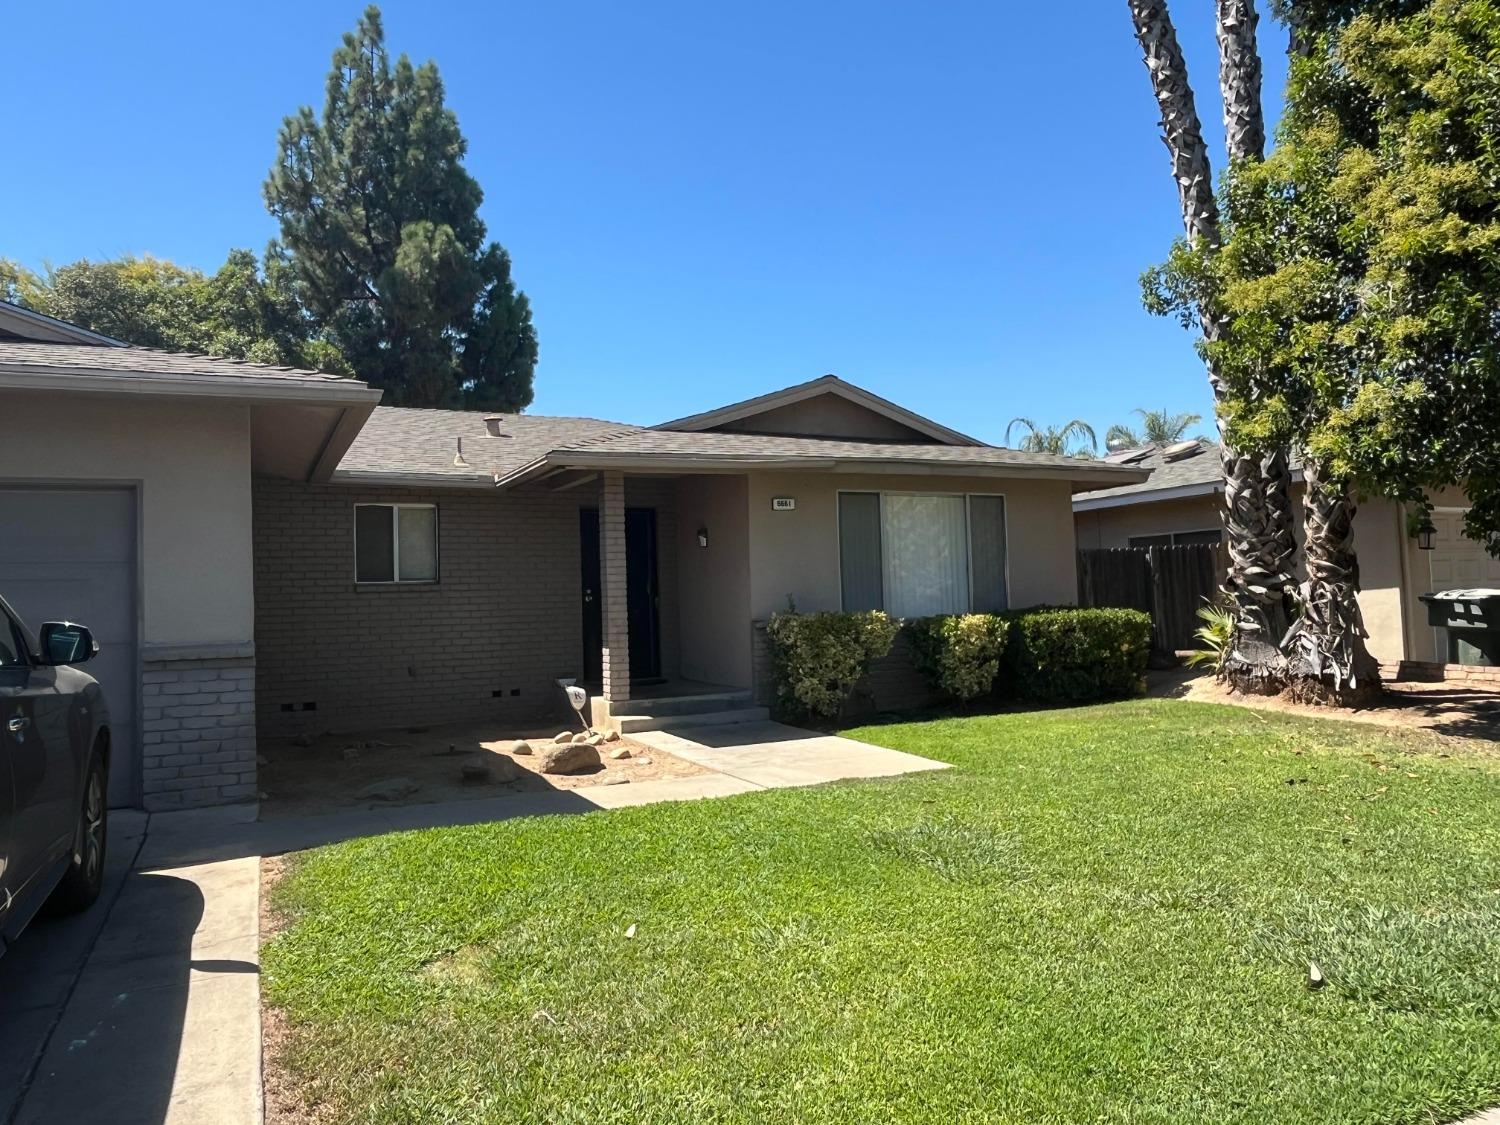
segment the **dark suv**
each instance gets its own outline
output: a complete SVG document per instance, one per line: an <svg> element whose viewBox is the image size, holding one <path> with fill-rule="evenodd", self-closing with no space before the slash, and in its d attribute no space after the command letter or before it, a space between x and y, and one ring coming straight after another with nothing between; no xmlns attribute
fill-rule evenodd
<svg viewBox="0 0 1500 1125"><path fill-rule="evenodd" d="M108 715L98 682L74 666L90 659L99 649L87 627L65 622L46 623L35 638L0 596L0 953L45 903L63 913L84 909L96 899L101 887L107 837Z"/></svg>

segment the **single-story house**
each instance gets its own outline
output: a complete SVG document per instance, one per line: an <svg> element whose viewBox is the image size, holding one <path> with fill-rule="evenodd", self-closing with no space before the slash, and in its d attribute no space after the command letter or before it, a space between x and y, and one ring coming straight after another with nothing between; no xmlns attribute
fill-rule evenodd
<svg viewBox="0 0 1500 1125"><path fill-rule="evenodd" d="M1468 505L1461 491L1448 490L1433 496L1435 533L1432 549L1423 551L1410 533L1408 511L1402 504L1383 498L1361 499L1355 521L1355 544L1359 557L1360 602L1369 635L1369 647L1389 676L1448 675L1463 679L1484 675L1448 664L1453 653L1445 630L1429 627L1427 607L1418 599L1425 593L1455 589L1500 588L1500 560L1489 555L1481 544L1463 535L1463 517ZM1082 549L1143 547L1222 542L1223 484L1217 444L1188 440L1163 449L1150 447L1111 454L1107 461L1150 470L1148 481L1078 493L1073 500L1078 545ZM1299 506L1294 530L1300 544L1304 536L1300 513L1302 475L1294 466L1293 497Z"/></svg>
<svg viewBox="0 0 1500 1125"><path fill-rule="evenodd" d="M1145 482L1146 469L994 448L832 376L649 428L593 419L377 407L380 394L358 379L135 347L0 303L0 590L31 621L64 617L90 624L103 646L95 665L115 721L111 800L160 810L254 798L258 737L463 721L523 722L558 713L561 679L576 679L591 691L596 722L619 725L695 705L722 711L746 706L766 673L761 624L773 611L883 608L901 617L1076 601L1073 493Z"/></svg>

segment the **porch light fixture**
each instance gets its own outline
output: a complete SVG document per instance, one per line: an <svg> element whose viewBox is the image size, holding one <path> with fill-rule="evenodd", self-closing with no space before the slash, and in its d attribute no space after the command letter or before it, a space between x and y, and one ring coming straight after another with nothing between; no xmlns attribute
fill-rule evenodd
<svg viewBox="0 0 1500 1125"><path fill-rule="evenodd" d="M1421 522L1416 531L1416 537L1418 548L1424 551L1434 550L1436 529L1429 515L1424 514Z"/></svg>
<svg viewBox="0 0 1500 1125"><path fill-rule="evenodd" d="M707 548L709 544L708 528L704 527L700 527L697 531L697 540L699 548Z"/></svg>

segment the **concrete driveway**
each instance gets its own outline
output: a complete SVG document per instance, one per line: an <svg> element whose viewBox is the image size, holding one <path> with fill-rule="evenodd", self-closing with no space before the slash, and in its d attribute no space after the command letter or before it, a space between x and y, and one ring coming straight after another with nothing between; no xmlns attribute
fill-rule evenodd
<svg viewBox="0 0 1500 1125"><path fill-rule="evenodd" d="M141 870L148 824L145 814L118 811L113 814L105 887L99 903L74 918L38 920L0 962L0 1091L7 1100L0 1120L21 1125L61 1123L131 1125L258 1122L261 1118L258 962L259 861L254 856L163 870Z"/></svg>

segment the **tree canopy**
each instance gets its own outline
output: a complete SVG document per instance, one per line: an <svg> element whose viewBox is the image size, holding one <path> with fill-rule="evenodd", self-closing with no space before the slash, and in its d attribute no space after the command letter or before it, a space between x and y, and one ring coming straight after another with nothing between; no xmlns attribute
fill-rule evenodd
<svg viewBox="0 0 1500 1125"><path fill-rule="evenodd" d="M1166 410L1150 410L1138 408L1133 412L1141 418L1139 429L1127 424L1113 424L1106 433L1106 446L1111 449L1139 448L1148 445L1166 446L1183 440L1188 430L1202 421L1202 416L1196 413L1183 413L1173 414ZM1199 440L1209 440L1205 435Z"/></svg>
<svg viewBox="0 0 1500 1125"><path fill-rule="evenodd" d="M136 345L347 373L349 368L338 349L320 337L299 308L275 262L263 274L253 252L235 249L213 275L154 257L129 257L97 262L82 260L37 273L13 261L0 259L0 298Z"/></svg>
<svg viewBox="0 0 1500 1125"><path fill-rule="evenodd" d="M1466 532L1500 554L1500 183L1500 83L1492 61L1500 55L1500 7L1492 0L1434 0L1420 5L1405 2L1328 5L1304 55L1295 60L1277 148L1263 164L1235 167L1224 189L1225 236L1221 253L1209 257L1179 245L1165 269L1147 277L1149 298L1182 314L1211 297L1227 319L1227 331L1205 347L1230 389L1227 411L1232 440L1253 449L1293 440L1330 474L1363 490L1424 505L1431 490L1458 485L1469 494Z"/></svg>
<svg viewBox="0 0 1500 1125"><path fill-rule="evenodd" d="M462 164L467 148L434 63L414 66L404 54L391 65L378 8L371 6L334 54L321 121L308 106L284 122L279 139L280 155L265 185L265 199L281 230L272 257L289 272L298 298L363 379L387 391L387 403L517 411L530 403L538 346L527 298L512 283L510 256L488 234L478 214L483 192Z"/></svg>
<svg viewBox="0 0 1500 1125"><path fill-rule="evenodd" d="M1080 419L1075 419L1062 426L1052 426L1040 427L1030 419L1023 417L1016 417L1008 424L1005 439L1008 444L1014 430L1019 426L1023 432L1018 449L1028 452L1075 456L1087 459L1092 458L1097 451L1097 440L1095 432L1089 424Z"/></svg>

